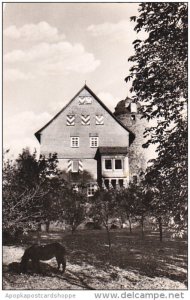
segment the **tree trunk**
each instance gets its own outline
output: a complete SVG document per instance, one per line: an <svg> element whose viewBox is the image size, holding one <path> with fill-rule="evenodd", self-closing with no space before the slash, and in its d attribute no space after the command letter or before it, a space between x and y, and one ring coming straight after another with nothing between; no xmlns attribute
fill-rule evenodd
<svg viewBox="0 0 190 300"><path fill-rule="evenodd" d="M41 230L41 223L38 223L37 230L38 231L40 232Z"/></svg>
<svg viewBox="0 0 190 300"><path fill-rule="evenodd" d="M46 226L46 232L48 233L49 232L50 222L49 220L45 222Z"/></svg>
<svg viewBox="0 0 190 300"><path fill-rule="evenodd" d="M123 225L125 222L125 220L123 216L121 216L120 219L120 228L123 229Z"/></svg>
<svg viewBox="0 0 190 300"><path fill-rule="evenodd" d="M131 235L132 232L132 223L130 217L128 218L129 224L129 229Z"/></svg>
<svg viewBox="0 0 190 300"><path fill-rule="evenodd" d="M41 238L40 231L37 231L37 243L40 247L41 243Z"/></svg>
<svg viewBox="0 0 190 300"><path fill-rule="evenodd" d="M38 223L37 228L37 244L40 245L41 245L41 234L40 236L41 228L41 223Z"/></svg>
<svg viewBox="0 0 190 300"><path fill-rule="evenodd" d="M120 229L123 229L123 223L122 218L118 219L120 220L119 224L120 222Z"/></svg>
<svg viewBox="0 0 190 300"><path fill-rule="evenodd" d="M72 225L71 230L72 236L74 234L76 230L76 226Z"/></svg>
<svg viewBox="0 0 190 300"><path fill-rule="evenodd" d="M106 226L107 237L108 239L108 243L109 249L108 247L109 251L109 259L110 263L112 263L112 259L111 248L111 241L110 232L108 226Z"/></svg>
<svg viewBox="0 0 190 300"><path fill-rule="evenodd" d="M163 233L162 222L162 218L160 217L158 218L159 230L160 238L160 242L162 242L163 238Z"/></svg>
<svg viewBox="0 0 190 300"><path fill-rule="evenodd" d="M143 240L144 238L144 216L142 216L141 219L141 236Z"/></svg>

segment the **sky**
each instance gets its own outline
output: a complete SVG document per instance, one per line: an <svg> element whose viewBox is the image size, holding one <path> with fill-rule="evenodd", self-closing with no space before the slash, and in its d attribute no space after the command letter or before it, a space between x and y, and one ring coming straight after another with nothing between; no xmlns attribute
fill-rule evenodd
<svg viewBox="0 0 190 300"><path fill-rule="evenodd" d="M47 123L86 83L92 90L108 107L112 112L119 101L130 95L130 84L126 84L124 80L129 73L129 69L131 65L128 61L129 57L134 54L133 43L137 36L134 30L135 23L130 21L130 17L138 14L138 3L6 3L3 14L3 145L4 149L10 149L10 153L14 158L27 146L32 151L36 148L38 152L41 147L33 134ZM144 38L142 33L140 38Z"/></svg>

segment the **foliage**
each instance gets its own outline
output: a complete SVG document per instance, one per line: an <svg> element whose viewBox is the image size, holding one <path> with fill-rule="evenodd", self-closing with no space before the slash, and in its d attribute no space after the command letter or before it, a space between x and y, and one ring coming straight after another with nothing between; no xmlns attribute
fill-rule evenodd
<svg viewBox="0 0 190 300"><path fill-rule="evenodd" d="M135 204L136 190L136 185L132 183L125 189L121 189L117 191L116 196L116 200L119 206L119 212L120 218L124 221L127 219L129 223L129 228L131 233L132 231L132 223L136 216Z"/></svg>
<svg viewBox="0 0 190 300"><path fill-rule="evenodd" d="M88 207L87 206L87 199L86 194L80 191L76 191L74 190L70 187L66 187L61 190L62 196L62 198L60 194L57 204L58 206L57 213L58 219L61 221L65 221L66 223L67 224L71 226L72 233L74 233L79 225L85 220Z"/></svg>
<svg viewBox="0 0 190 300"><path fill-rule="evenodd" d="M111 244L110 229L110 225L111 219L118 216L119 215L118 204L116 201L116 191L112 189L108 190L101 189L97 191L92 199L90 213L95 223L98 223L103 225L106 230L107 234L109 250L109 255L111 260Z"/></svg>
<svg viewBox="0 0 190 300"><path fill-rule="evenodd" d="M119 207L120 213L127 217L129 224L130 228L130 232L132 232L131 222L135 221L139 221L141 225L142 231L142 236L144 236L144 221L147 216L150 216L150 202L149 204L150 199L146 196L144 189L144 181L140 181L137 183L130 182L128 187L117 192L117 201L119 205Z"/></svg>
<svg viewBox="0 0 190 300"><path fill-rule="evenodd" d="M187 199L188 195L187 193L188 189L187 182L187 159L186 155L187 151L187 139L182 137L185 135L185 130L179 133L178 129L178 135L175 136L171 135L167 138L170 140L165 142L170 144L170 148L168 147L164 150L160 153L159 159L155 160L153 164L149 167L147 171L145 183L147 194L151 199L151 210L153 215L157 218L163 216L165 223L169 225L172 229L176 229L180 233L186 228L187 224ZM173 150L174 145L178 151ZM183 152L181 151L182 147L184 148ZM178 141L174 141L180 137ZM178 154L181 158L179 160Z"/></svg>
<svg viewBox="0 0 190 300"><path fill-rule="evenodd" d="M25 232L32 228L46 218L51 211L51 204L47 205L48 194L55 190L55 187L51 184L55 181L51 179L58 173L57 166L57 159L56 154L50 155L47 159L43 156L40 156L39 160L37 160L35 151L32 155L27 149L24 149L16 161L4 160L3 169L3 228L4 232L8 232L13 235L18 232Z"/></svg>
<svg viewBox="0 0 190 300"><path fill-rule="evenodd" d="M115 194L115 190L111 189L109 190L105 190L102 189L98 190L92 199L91 208L91 213L93 217L94 220L100 220L102 224L106 229L109 228L110 223L110 219L117 216L118 215L117 210L116 199Z"/></svg>
<svg viewBox="0 0 190 300"><path fill-rule="evenodd" d="M144 116L149 120L153 118L162 118L157 127L152 129L151 142L160 142L160 137L170 125L171 121L178 122L181 118L181 112L183 112L187 97L187 8L187 3L142 3L139 8L140 14L136 21L135 30L138 32L143 30L147 32L148 38L143 41L139 40L134 40L135 55L129 58L130 61L134 62L134 66L130 70L130 75L133 79L132 91L136 92L134 99L143 103L141 107Z"/></svg>
<svg viewBox="0 0 190 300"><path fill-rule="evenodd" d="M168 216L172 216L174 223L179 230L186 225L187 205L187 113L187 94L188 90L187 79L187 30L188 23L187 18L187 3L164 3L140 3L139 10L140 13L138 17L131 17L136 23L135 30L138 32L144 30L148 36L145 40L134 40L135 55L128 59L134 64L130 70L130 74L126 79L126 81L133 79L131 91L135 93L134 100L141 102L141 110L143 117L149 120L158 120L156 125L150 122L150 126L145 131L144 136L148 139L144 147L148 146L152 143L158 145L157 150L158 156L149 170L146 178L150 180L146 186L150 191L154 208L159 207L157 214L161 213L166 216L166 211Z"/></svg>

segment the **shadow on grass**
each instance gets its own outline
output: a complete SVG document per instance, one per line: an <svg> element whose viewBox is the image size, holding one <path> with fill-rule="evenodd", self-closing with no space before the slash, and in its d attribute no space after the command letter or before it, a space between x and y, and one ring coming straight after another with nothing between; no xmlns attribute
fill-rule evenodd
<svg viewBox="0 0 190 300"><path fill-rule="evenodd" d="M27 272L23 273L26 277L28 275L33 276L37 275L41 277L46 277L57 278L64 281L68 282L71 285L77 286L83 288L83 289L94 290L94 288L87 284L85 281L88 276L85 276L84 274L77 272L73 272L69 270L66 270L66 273L61 272L61 271L54 267L46 263L42 262L39 263L40 270L41 271L37 272L33 269L32 262L28 262L28 268ZM13 262L7 265L3 264L3 272L6 278L6 275L13 274L22 275L21 266L19 262ZM7 276L9 278L9 282L10 280L9 276Z"/></svg>
<svg viewBox="0 0 190 300"><path fill-rule="evenodd" d="M159 240L159 234L156 232L149 231L145 233L145 238L141 239L140 231L136 231L130 234L126 229L111 231L112 249L112 265L133 272L150 277L166 277L172 280L176 280L181 282L186 283L187 279L187 241L184 239L171 239L170 235L166 232L165 232L162 244ZM40 237L41 243L49 243L53 241L57 241L64 244L66 246L68 259L71 264L83 265L84 263L106 271L106 267L109 263L109 254L107 244L107 236L105 230L97 231L83 230L85 231L79 231L72 235L67 232L60 232L40 233ZM31 239L34 244L39 238L39 234L33 232L25 241L26 245L31 244ZM80 275L78 279L81 285L85 284L79 280L84 280Z"/></svg>

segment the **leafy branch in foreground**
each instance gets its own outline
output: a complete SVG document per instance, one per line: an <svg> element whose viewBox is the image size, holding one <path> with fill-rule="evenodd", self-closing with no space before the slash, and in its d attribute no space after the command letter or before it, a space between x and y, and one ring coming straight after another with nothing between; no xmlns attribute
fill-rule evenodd
<svg viewBox="0 0 190 300"><path fill-rule="evenodd" d="M134 40L134 46L135 54L128 60L134 63L126 80L133 79L131 91L135 93L134 100L141 103L141 108L142 117L150 121L144 133L147 140L143 147L147 147L151 144L156 144L158 156L154 161L152 166L148 171L147 178L151 178L151 184L159 193L152 196L155 202L155 197L169 208L168 212L172 218L176 228L181 230L186 226L187 210L187 105L188 83L187 85L188 63L188 43L187 39L188 27L188 18L187 3L155 2L156 3L141 3L139 6L139 16L131 19L136 22L135 30L137 33L143 30L147 33L147 37L143 40ZM153 126L151 120L156 120L157 124Z"/></svg>

